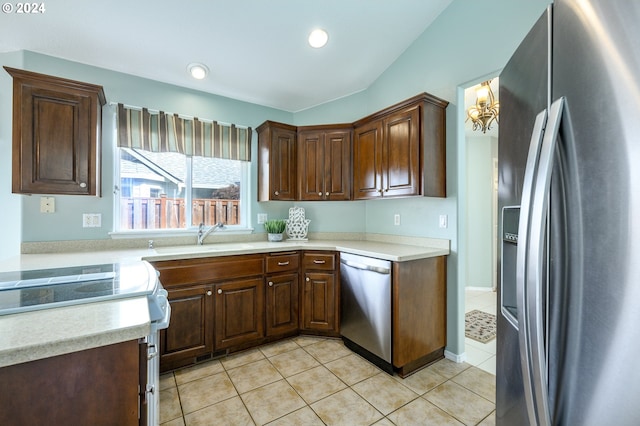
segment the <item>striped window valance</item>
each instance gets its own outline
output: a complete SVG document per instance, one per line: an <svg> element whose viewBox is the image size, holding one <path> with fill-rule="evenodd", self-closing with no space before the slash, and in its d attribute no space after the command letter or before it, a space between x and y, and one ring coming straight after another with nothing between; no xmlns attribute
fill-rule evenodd
<svg viewBox="0 0 640 426"><path fill-rule="evenodd" d="M211 157L247 161L251 161L251 128L237 126L233 124L222 124L215 121L200 120L196 118L186 118L177 114L150 111L146 108L138 109L118 104L118 147L135 148L155 152L176 152L191 156Z"/></svg>

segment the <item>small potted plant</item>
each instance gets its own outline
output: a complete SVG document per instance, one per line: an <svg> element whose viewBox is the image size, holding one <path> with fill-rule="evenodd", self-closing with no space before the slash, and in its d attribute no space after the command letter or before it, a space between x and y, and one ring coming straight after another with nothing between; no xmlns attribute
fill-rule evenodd
<svg viewBox="0 0 640 426"><path fill-rule="evenodd" d="M265 229L268 234L268 240L273 242L278 241L283 241L283 234L285 230L286 226L286 221L281 219L275 219L273 220L267 220L264 224Z"/></svg>

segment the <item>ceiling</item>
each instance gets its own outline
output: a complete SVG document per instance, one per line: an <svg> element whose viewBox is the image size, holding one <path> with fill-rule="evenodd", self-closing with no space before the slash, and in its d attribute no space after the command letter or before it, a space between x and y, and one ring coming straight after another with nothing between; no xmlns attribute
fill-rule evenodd
<svg viewBox="0 0 640 426"><path fill-rule="evenodd" d="M453 0L195 0L179 1L117 0L97 2L82 0L57 0L45 3L46 12L35 15L3 13L0 29L0 52L28 50L69 60L288 111L296 112L364 90L376 80L424 31ZM308 34L318 26L329 32L329 43L322 49L311 48L307 42ZM195 80L188 75L187 66L193 62L202 62L211 69L205 80Z"/></svg>

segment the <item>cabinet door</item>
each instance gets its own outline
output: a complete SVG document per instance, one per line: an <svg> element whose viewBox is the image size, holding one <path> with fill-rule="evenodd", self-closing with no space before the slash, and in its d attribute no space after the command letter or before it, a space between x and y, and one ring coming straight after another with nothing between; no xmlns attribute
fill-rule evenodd
<svg viewBox="0 0 640 426"><path fill-rule="evenodd" d="M324 178L325 176L324 191L325 199L332 200L349 200L351 197L351 130L337 130L326 132L324 140Z"/></svg>
<svg viewBox="0 0 640 426"><path fill-rule="evenodd" d="M263 279L261 278L243 279L221 283L214 285L215 301L215 346L216 350L228 348L256 340L264 337L264 302Z"/></svg>
<svg viewBox="0 0 640 426"><path fill-rule="evenodd" d="M275 200L296 200L296 151L295 146L296 136L295 132L282 129L274 128L272 132L270 160L270 199Z"/></svg>
<svg viewBox="0 0 640 426"><path fill-rule="evenodd" d="M310 201L321 200L325 199L325 172L324 133L321 131L305 131L298 134L298 183L300 190L300 199Z"/></svg>
<svg viewBox="0 0 640 426"><path fill-rule="evenodd" d="M319 129L301 131L298 135L298 182L300 199L309 201L320 200L349 200L351 196L351 129Z"/></svg>
<svg viewBox="0 0 640 426"><path fill-rule="evenodd" d="M382 184L383 196L400 196L419 195L421 191L420 158L420 142L419 107L417 106L392 114L384 120L384 145L382 154L384 161L382 167Z"/></svg>
<svg viewBox="0 0 640 426"><path fill-rule="evenodd" d="M77 94L59 92L25 85L23 89L22 105L23 111L30 111L22 115L20 124L22 138L19 149L19 159L14 167L20 170L14 170L14 192L27 193L78 194L84 195L96 193L95 182L90 174L94 167L92 159L96 159L96 147L92 145L92 137L95 132L95 124L92 120L91 113L92 101L90 97Z"/></svg>
<svg viewBox="0 0 640 426"><path fill-rule="evenodd" d="M266 335L270 336L282 334L293 331L296 331L299 327L298 312L298 297L299 277L298 273L292 273L290 274L275 275L266 277Z"/></svg>
<svg viewBox="0 0 640 426"><path fill-rule="evenodd" d="M173 368L172 366L180 365L181 360L191 361L195 358L213 352L213 306L212 287L208 285L201 285L178 289L168 289L168 298L172 309L170 326L165 330L161 330L161 367L163 371Z"/></svg>
<svg viewBox="0 0 640 426"><path fill-rule="evenodd" d="M319 272L306 272L305 277L303 303L303 328L308 330L325 331L337 331L335 279L335 273Z"/></svg>
<svg viewBox="0 0 640 426"><path fill-rule="evenodd" d="M5 67L14 79L13 90L13 160L12 192L17 193L24 193L86 195L100 195L100 160L101 108L105 101L102 87L21 70Z"/></svg>
<svg viewBox="0 0 640 426"><path fill-rule="evenodd" d="M353 158L353 199L365 199L382 197L382 184L381 179L383 156L382 141L383 133L382 120L376 120L355 128L354 133Z"/></svg>

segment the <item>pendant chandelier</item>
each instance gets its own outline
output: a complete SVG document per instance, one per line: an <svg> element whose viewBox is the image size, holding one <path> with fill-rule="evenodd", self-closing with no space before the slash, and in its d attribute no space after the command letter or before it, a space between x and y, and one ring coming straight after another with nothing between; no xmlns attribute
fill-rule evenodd
<svg viewBox="0 0 640 426"><path fill-rule="evenodd" d="M476 90L476 103L467 110L467 120L471 119L473 124L473 131L480 130L484 133L488 130L490 130L494 121L499 124L498 118L499 112L499 102L495 100L494 95L490 87L491 80L482 82Z"/></svg>

